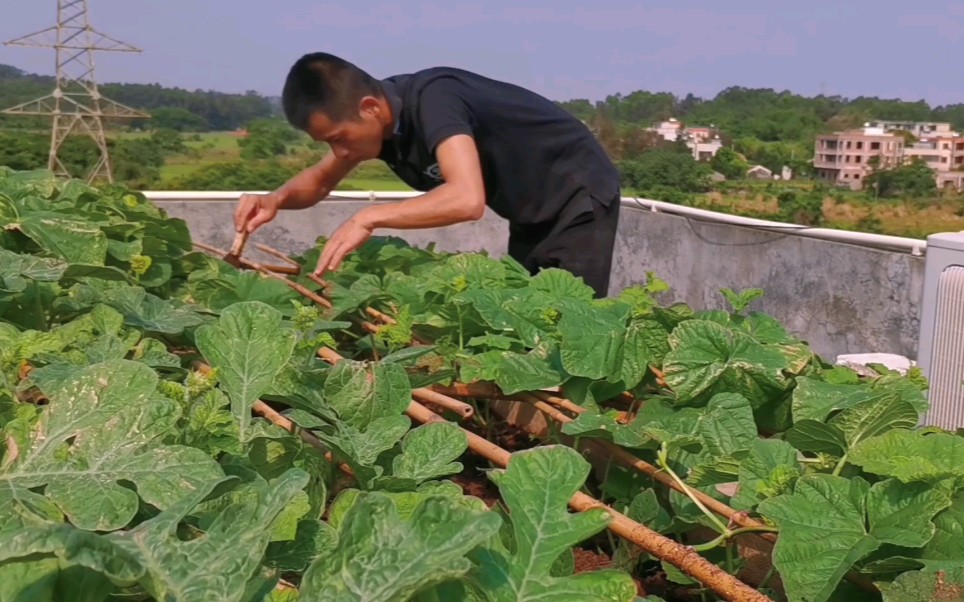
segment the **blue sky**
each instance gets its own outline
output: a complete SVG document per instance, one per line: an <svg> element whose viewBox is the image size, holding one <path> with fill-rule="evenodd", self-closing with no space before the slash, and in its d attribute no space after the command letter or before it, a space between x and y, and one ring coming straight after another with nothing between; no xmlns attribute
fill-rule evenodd
<svg viewBox="0 0 964 602"><path fill-rule="evenodd" d="M319 50L340 54L380 77L437 65L458 66L528 87L553 99L588 98L595 101L609 94L645 89L711 96L729 85L785 89L811 96L819 93L925 99L933 105L964 102L964 79L959 74L964 27L964 2L947 0L906 1L882 0L493 0L486 2L419 2L274 0L89 0L93 26L143 49L143 54L97 54L99 81L126 81L237 92L253 89L268 95L279 94L288 66L303 53ZM56 0L5 0L0 29L0 40L7 41L55 23ZM0 46L0 61L37 73L53 74L53 51Z"/></svg>

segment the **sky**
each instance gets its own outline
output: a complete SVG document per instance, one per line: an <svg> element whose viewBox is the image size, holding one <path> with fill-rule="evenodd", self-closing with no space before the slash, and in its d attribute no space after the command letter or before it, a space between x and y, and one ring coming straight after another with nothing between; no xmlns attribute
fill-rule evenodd
<svg viewBox="0 0 964 602"><path fill-rule="evenodd" d="M96 53L97 77L100 82L156 83L184 88L279 95L289 66L302 54L321 50L343 56L379 78L438 65L461 67L529 88L554 100L586 98L592 101L641 89L711 97L728 86L775 88L807 95L875 96L927 101L933 105L964 103L964 78L959 75L961 43L964 39L964 2L957 0L674 0L510 0L423 2L268 0L89 0L91 24L101 31L141 48L143 53ZM56 23L56 0L4 0L0 40L5 42ZM54 50L0 46L0 62L41 74L54 74Z"/></svg>

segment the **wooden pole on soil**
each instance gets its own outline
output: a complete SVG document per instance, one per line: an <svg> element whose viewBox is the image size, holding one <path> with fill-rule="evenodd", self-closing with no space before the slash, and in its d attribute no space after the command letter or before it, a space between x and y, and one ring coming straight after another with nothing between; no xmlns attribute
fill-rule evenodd
<svg viewBox="0 0 964 602"><path fill-rule="evenodd" d="M313 292L301 285L273 272L263 265L248 259L239 257L239 263L243 266L258 271L266 276L283 282L293 290L312 301L325 308L329 309L333 306L328 300ZM193 245L211 254L222 257L227 253L215 247L194 241Z"/></svg>
<svg viewBox="0 0 964 602"><path fill-rule="evenodd" d="M595 508L605 510L612 518L608 529L653 555L665 560L727 600L735 602L772 602L772 600L706 560L697 552L645 527L588 495L578 492L570 499L569 506L579 512ZM501 467L507 467L511 459L510 452L470 431L462 429L467 438L469 449ZM421 423L448 422L413 399L405 413ZM333 364L344 359L331 348L323 348L318 352L322 358Z"/></svg>

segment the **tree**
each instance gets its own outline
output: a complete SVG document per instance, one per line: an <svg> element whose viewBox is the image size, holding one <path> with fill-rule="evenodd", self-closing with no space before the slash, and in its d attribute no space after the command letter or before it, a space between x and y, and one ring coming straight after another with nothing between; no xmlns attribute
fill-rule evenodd
<svg viewBox="0 0 964 602"><path fill-rule="evenodd" d="M936 181L934 173L921 159L915 158L912 162L892 169L876 170L864 180L865 189L876 189L877 196L884 198L889 198L901 196L912 197L926 197L936 195L937 191Z"/></svg>
<svg viewBox="0 0 964 602"><path fill-rule="evenodd" d="M307 163L295 161L280 162L276 159L226 162L206 165L166 183L165 187L171 190L265 190L279 187L307 166Z"/></svg>
<svg viewBox="0 0 964 602"><path fill-rule="evenodd" d="M725 147L718 150L710 162L710 166L717 172L729 179L741 179L745 177L750 165L743 158L740 154L730 148Z"/></svg>
<svg viewBox="0 0 964 602"><path fill-rule="evenodd" d="M781 191L777 196L779 210L778 214L780 219L787 222L812 226L819 226L824 222L823 205L824 191L820 186L806 192L790 189Z"/></svg>
<svg viewBox="0 0 964 602"><path fill-rule="evenodd" d="M250 122L247 127L247 137L239 139L238 143L241 149L241 158L248 160L273 158L287 154L287 145L298 140L299 134L284 122L277 119L258 119Z"/></svg>
<svg viewBox="0 0 964 602"><path fill-rule="evenodd" d="M185 143L184 138L178 131L171 129L160 129L153 132L150 138L151 142L161 150L165 155L186 153L189 149Z"/></svg>
<svg viewBox="0 0 964 602"><path fill-rule="evenodd" d="M150 126L157 129L168 129L183 132L200 132L209 130L208 122L202 117L186 109L174 107L161 107L151 111L151 117L149 121Z"/></svg>
<svg viewBox="0 0 964 602"><path fill-rule="evenodd" d="M670 188L686 193L706 192L709 188L711 171L707 165L696 161L690 153L682 153L664 149L645 152L634 159L622 161L620 165L624 185L633 188L643 194L661 188Z"/></svg>

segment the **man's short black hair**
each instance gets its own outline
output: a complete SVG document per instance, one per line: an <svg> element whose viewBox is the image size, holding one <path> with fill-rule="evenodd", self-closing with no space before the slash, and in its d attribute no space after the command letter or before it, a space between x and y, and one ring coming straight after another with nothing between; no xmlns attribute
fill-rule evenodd
<svg viewBox="0 0 964 602"><path fill-rule="evenodd" d="M286 80L282 97L282 104L287 119L293 127L303 130L307 129L311 115L319 111L334 121L354 120L358 117L357 108L360 101L365 95L382 96L382 89L379 81L352 63L328 53L317 52L302 56L291 68Z"/></svg>

